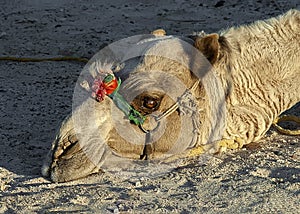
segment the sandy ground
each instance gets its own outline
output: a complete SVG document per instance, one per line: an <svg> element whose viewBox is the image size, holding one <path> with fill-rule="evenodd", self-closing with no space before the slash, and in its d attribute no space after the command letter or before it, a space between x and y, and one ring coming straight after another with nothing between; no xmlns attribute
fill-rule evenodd
<svg viewBox="0 0 300 214"><path fill-rule="evenodd" d="M79 63L61 62L20 63L0 61L0 213L147 213L300 213L300 137L291 137L280 135L273 131L259 144L250 146L234 153L230 152L214 157L207 157L207 161L191 160L187 166L178 168L169 173L153 178L142 178L126 179L109 174L91 176L85 179L61 184L54 184L41 177L40 170L43 160L50 147L57 127L65 116L72 111L72 95L76 80L84 65ZM99 1L94 0L84 1L59 0L47 1L19 1L1 0L0 5L0 56L24 56L28 57L55 56L79 56L90 57L105 45L117 40L138 34L148 33L154 29L162 27L170 34L180 35L202 30L213 32L220 29L278 15L292 8L299 8L300 4L298 0L270 0L192 1L176 0L154 1L121 0ZM300 115L299 105L293 109L292 113Z"/></svg>

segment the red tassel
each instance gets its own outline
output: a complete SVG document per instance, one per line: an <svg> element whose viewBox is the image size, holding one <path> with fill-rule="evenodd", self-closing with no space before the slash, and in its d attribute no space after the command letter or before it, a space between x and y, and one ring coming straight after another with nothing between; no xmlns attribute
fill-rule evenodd
<svg viewBox="0 0 300 214"><path fill-rule="evenodd" d="M115 77L109 82L104 83L100 78L95 79L93 83L92 90L92 97L96 99L99 102L103 101L105 96L108 95L112 94L114 91L118 86L118 82L116 78Z"/></svg>

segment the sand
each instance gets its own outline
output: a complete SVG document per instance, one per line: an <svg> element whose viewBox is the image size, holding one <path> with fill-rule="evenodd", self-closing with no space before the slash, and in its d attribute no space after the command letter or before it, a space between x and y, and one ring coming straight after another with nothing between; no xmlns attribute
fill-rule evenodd
<svg viewBox="0 0 300 214"><path fill-rule="evenodd" d="M142 177L125 179L116 174L100 174L76 181L58 184L52 183L42 177L40 171L43 160L49 150L57 128L65 116L71 112L73 90L78 76L85 64L73 62L55 62L23 63L0 61L0 213L221 213L300 213L300 137L282 136L272 129L261 142L238 151L214 156L204 156L205 161L194 158L186 167L178 167L170 172L154 177ZM197 31L213 32L225 28L279 15L292 8L300 8L299 0L282 0L270 1L266 0L198 1L169 0L163 1L112 0L108 1L69 1L65 0L41 1L14 1L2 0L0 4L0 56L48 57L65 56L91 57L103 47L111 42L134 35L148 33L157 28L164 28L168 34L182 35ZM300 115L300 104L289 113Z"/></svg>

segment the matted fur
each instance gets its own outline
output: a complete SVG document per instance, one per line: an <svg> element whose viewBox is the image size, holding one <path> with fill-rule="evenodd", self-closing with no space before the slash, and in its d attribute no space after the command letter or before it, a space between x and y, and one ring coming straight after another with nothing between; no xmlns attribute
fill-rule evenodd
<svg viewBox="0 0 300 214"><path fill-rule="evenodd" d="M277 116L300 101L300 12L296 10L291 10L284 15L264 21L259 21L252 24L228 29L217 34L206 35L202 34L195 37L195 45L213 64L215 72L221 80L226 98L226 125L223 139L242 139L244 144L257 141L263 137ZM43 168L43 174L57 182L67 181L83 177L98 170L84 153L74 136L75 132L72 118L79 114L85 115L93 104L94 100L88 99L62 125L45 164ZM115 152L120 156L138 159L144 150L144 145L133 145L121 138L111 124L110 100L107 99L96 108L103 115L95 121L94 127L98 127L100 132L104 133L109 145L114 152L106 153L106 155L111 155ZM134 79L136 74L150 70L161 70L169 72L178 78L189 88L195 82L196 78L186 67L166 59L147 55L136 67L129 77ZM211 107L202 85L199 85L194 95L199 107L201 126L199 141L194 146L198 146L203 144L207 138L209 131L212 129L208 112ZM154 145L150 152L153 158L158 157L165 151L170 149L180 130L178 123L179 118L178 113L174 112L167 119L170 125L166 130L166 135ZM172 104L173 100L166 96L159 109L162 111ZM141 79L139 81L129 82L128 88L142 87L145 80ZM144 88L156 81L150 72ZM94 148L102 152L100 156L105 153L106 149ZM87 121L94 118L83 118ZM133 101L133 105L139 105ZM105 112L106 117L102 118Z"/></svg>
<svg viewBox="0 0 300 214"><path fill-rule="evenodd" d="M291 10L285 14L276 18L272 18L266 21L258 21L250 25L233 28L221 32L220 35L226 38L227 43L229 50L224 50L220 59L215 65L217 71L225 72L219 75L224 79L228 78L227 75L231 75L232 89L227 102L227 128L224 137L231 138L234 136L244 139L246 143L257 141L263 136L270 127L272 123L277 116L297 103L300 99L300 12L297 10Z"/></svg>

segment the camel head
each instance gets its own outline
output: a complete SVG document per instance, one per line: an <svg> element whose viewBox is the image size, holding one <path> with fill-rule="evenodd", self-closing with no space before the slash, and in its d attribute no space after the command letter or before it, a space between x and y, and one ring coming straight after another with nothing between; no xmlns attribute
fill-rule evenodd
<svg viewBox="0 0 300 214"><path fill-rule="evenodd" d="M178 38L172 36L156 35L135 37L109 46L91 60L82 73L74 90L74 106L72 114L65 119L61 125L55 138L42 170L44 176L48 177L55 182L62 182L81 178L90 174L108 170L112 167L125 168L130 161L164 160L164 159L183 155L196 146L208 144L218 138L222 132L224 125L220 120L222 105L224 94L222 85L212 70L219 56L219 38L217 34Z"/></svg>

